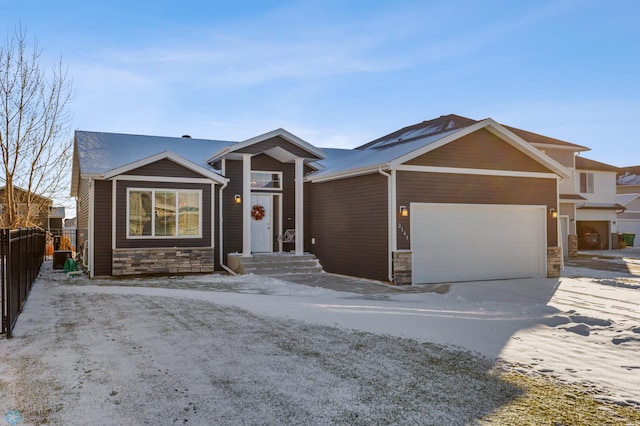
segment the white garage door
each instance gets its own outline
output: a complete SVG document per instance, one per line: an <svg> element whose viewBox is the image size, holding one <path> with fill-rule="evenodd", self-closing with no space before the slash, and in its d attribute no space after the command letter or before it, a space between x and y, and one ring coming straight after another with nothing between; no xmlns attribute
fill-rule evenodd
<svg viewBox="0 0 640 426"><path fill-rule="evenodd" d="M477 205L457 204L411 204L411 234L413 258L413 284L533 277L543 276L546 263L546 227L545 218L546 208L541 206Z"/></svg>

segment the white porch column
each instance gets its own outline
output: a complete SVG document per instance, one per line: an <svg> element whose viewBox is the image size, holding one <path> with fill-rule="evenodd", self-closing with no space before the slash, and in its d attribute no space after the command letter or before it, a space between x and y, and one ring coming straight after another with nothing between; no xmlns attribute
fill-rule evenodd
<svg viewBox="0 0 640 426"><path fill-rule="evenodd" d="M242 195L243 235L243 251L242 255L246 257L251 257L251 178L251 154L242 154L243 164L243 190Z"/></svg>
<svg viewBox="0 0 640 426"><path fill-rule="evenodd" d="M295 161L295 255L302 255L304 251L304 194L303 190L304 168L304 158L296 158Z"/></svg>

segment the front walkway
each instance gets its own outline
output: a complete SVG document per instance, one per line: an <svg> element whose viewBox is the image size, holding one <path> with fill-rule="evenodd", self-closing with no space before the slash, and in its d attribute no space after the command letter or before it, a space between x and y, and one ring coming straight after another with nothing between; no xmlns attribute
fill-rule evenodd
<svg viewBox="0 0 640 426"><path fill-rule="evenodd" d="M336 291L356 293L370 295L381 295L393 293L437 293L442 294L447 293L451 285L447 284L424 285L418 286L396 286L380 281L329 273L314 273L312 274L274 274L268 276L284 281L316 287L324 288Z"/></svg>

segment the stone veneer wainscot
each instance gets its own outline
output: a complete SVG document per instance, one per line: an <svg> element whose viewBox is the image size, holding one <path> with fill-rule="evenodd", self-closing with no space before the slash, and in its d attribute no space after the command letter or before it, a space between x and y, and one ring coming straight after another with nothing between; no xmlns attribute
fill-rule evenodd
<svg viewBox="0 0 640 426"><path fill-rule="evenodd" d="M169 274L192 273L209 273L214 271L214 248L162 248L160 249L117 249L113 252L112 275L117 276L139 274Z"/></svg>

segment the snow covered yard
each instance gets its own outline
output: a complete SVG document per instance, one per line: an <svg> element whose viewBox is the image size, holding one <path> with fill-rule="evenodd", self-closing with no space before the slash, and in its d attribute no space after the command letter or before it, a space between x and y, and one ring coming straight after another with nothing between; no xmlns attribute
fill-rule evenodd
<svg viewBox="0 0 640 426"><path fill-rule="evenodd" d="M522 390L493 373L491 359L502 358L506 370L553 378L554 382L578 383L592 395L621 403L638 404L640 376L640 280L631 276L568 267L563 280L520 280L451 284L444 293L383 292L374 295L341 292L255 276L231 277L217 275L123 281L90 281L83 278L69 280L46 264L14 331L15 339L0 341L0 410L16 409L28 414L27 422L57 424L371 424L474 424L523 395ZM455 349L459 347L478 352L489 359Z"/></svg>
<svg viewBox="0 0 640 426"><path fill-rule="evenodd" d="M2 341L4 371L20 379L16 395L8 385L3 390L6 398L13 399L14 407L54 424L98 425L103 424L334 424L405 423L465 424L490 412L519 394L519 390L489 372L492 364L462 352L446 350L436 345L397 338L254 315L238 308L212 303L218 293L140 288L66 286L51 281L38 283L11 341ZM162 297L150 296L157 291Z"/></svg>

